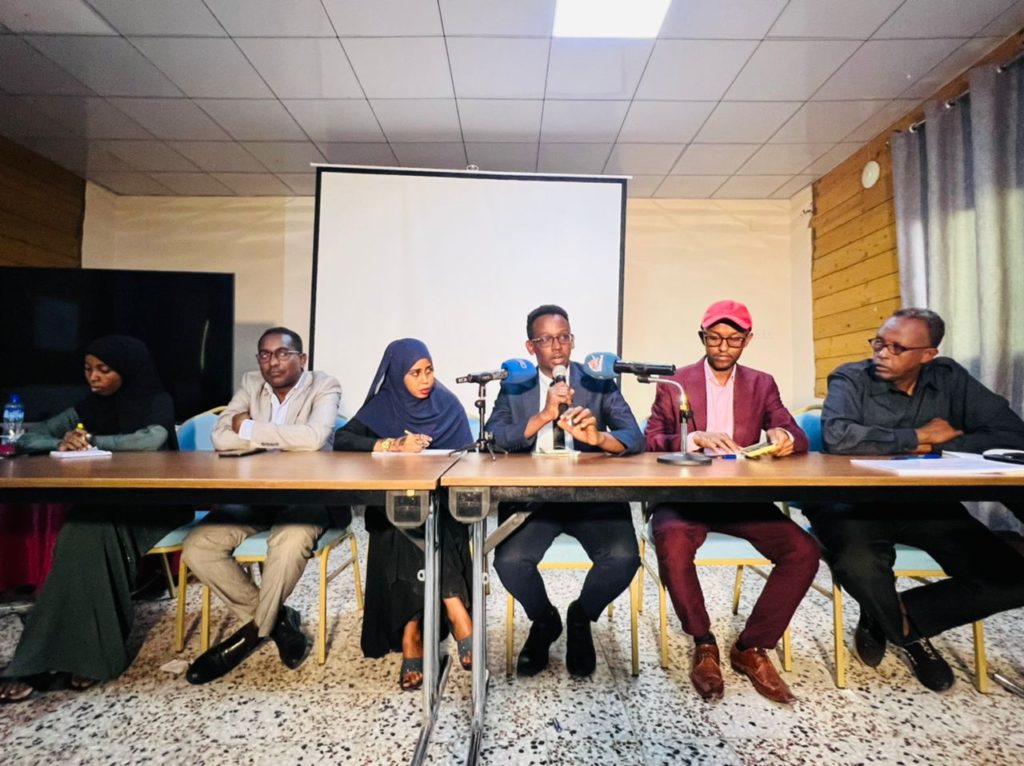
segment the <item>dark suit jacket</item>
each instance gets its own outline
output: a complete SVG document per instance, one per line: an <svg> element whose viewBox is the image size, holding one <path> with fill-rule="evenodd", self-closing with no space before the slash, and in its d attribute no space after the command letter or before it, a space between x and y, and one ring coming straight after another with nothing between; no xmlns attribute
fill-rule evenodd
<svg viewBox="0 0 1024 766"><path fill-rule="evenodd" d="M808 438L782 403L778 388L771 375L737 364L734 385L734 428L733 439L743 447L758 443L762 430L779 427L788 431L794 438L795 453L806 452L808 448ZM674 386L659 383L645 435L647 449L651 451L669 451L682 450L678 422L678 391ZM692 430L704 431L707 426L707 403L704 358L698 363L679 368L672 378L680 383L686 392L693 414L693 419L687 426Z"/></svg>
<svg viewBox="0 0 1024 766"><path fill-rule="evenodd" d="M573 405L588 408L596 416L598 429L607 431L626 447L624 455L643 452L643 436L633 414L613 381L598 380L587 375L580 363L572 362L569 383L575 392ZM497 446L511 452L528 452L534 449L536 438L527 439L523 435L528 421L541 410L539 374L529 382L521 385L509 385L503 382L493 411L486 424L486 429L494 434ZM577 441L574 446L581 451L600 452L598 448Z"/></svg>

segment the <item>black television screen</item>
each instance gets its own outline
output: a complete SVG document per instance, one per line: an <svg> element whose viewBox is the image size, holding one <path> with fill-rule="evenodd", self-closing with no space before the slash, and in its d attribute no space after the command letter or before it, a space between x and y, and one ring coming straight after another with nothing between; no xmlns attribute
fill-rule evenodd
<svg viewBox="0 0 1024 766"><path fill-rule="evenodd" d="M0 366L0 395L4 402L12 392L23 396L28 421L44 419L71 405L89 392L83 377L83 349L92 339L114 332L141 338L153 353L165 387L173 397L178 421L229 401L233 384L234 274L90 269L0 268L0 288L5 299L0 302L0 324L8 334L5 357Z"/></svg>

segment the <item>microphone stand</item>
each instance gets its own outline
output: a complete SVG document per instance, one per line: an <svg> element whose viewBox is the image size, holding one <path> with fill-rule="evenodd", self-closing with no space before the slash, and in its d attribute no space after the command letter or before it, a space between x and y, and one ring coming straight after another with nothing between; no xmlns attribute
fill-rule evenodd
<svg viewBox="0 0 1024 766"><path fill-rule="evenodd" d="M680 440L680 452L670 453L658 456L657 463L685 466L706 466L712 463L712 458L706 455L688 452L686 448L688 437L688 431L687 422L692 415L692 411L689 406L688 399L682 386L678 381L667 377L646 375L648 376L638 376L637 380L642 383L648 383L655 382L668 384L674 386L679 390Z"/></svg>
<svg viewBox="0 0 1024 766"><path fill-rule="evenodd" d="M486 450L490 455L492 460L496 460L494 435L492 433L485 431L486 395L486 382L478 383L478 396L474 403L477 411L478 423L478 437L473 446L475 452L480 453ZM507 454L506 450L499 448L500 451Z"/></svg>

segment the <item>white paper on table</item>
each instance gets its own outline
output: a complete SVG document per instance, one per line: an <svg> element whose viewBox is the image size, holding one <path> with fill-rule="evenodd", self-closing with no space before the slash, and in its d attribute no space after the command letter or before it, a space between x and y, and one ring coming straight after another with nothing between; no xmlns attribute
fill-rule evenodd
<svg viewBox="0 0 1024 766"><path fill-rule="evenodd" d="M442 449L426 449L419 452L403 452L375 451L371 453L374 457L406 457L429 456L449 456L456 450Z"/></svg>
<svg viewBox="0 0 1024 766"><path fill-rule="evenodd" d="M960 476L983 475L1009 475L1024 474L1024 467L995 461L986 460L980 455L972 453L952 452L945 452L940 459L911 458L907 459L851 459L851 465L885 472L901 476Z"/></svg>
<svg viewBox="0 0 1024 766"><path fill-rule="evenodd" d="M112 452L96 448L92 448L85 450L74 450L64 451L54 450L49 453L50 457L61 459L76 459L106 457L111 456Z"/></svg>

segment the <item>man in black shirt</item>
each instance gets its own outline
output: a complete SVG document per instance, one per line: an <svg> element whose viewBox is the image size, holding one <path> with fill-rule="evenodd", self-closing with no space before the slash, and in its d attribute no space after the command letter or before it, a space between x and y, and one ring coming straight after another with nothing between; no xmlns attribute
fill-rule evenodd
<svg viewBox="0 0 1024 766"><path fill-rule="evenodd" d="M893 643L924 686L939 692L953 685L952 671L927 639L933 635L1024 604L1024 559L954 501L923 504L834 504L805 510L838 582L860 603L861 613L855 636L856 652L867 666L876 667L883 658L887 642ZM885 454L947 450L979 452L992 448L1024 448L1024 423L1004 399L986 388L954 360L937 355L945 324L936 312L908 307L894 313L870 342L874 353L870 360L842 365L830 375L822 416L825 451L840 454ZM893 573L896 542L922 548L938 562L949 578L897 593Z"/></svg>

